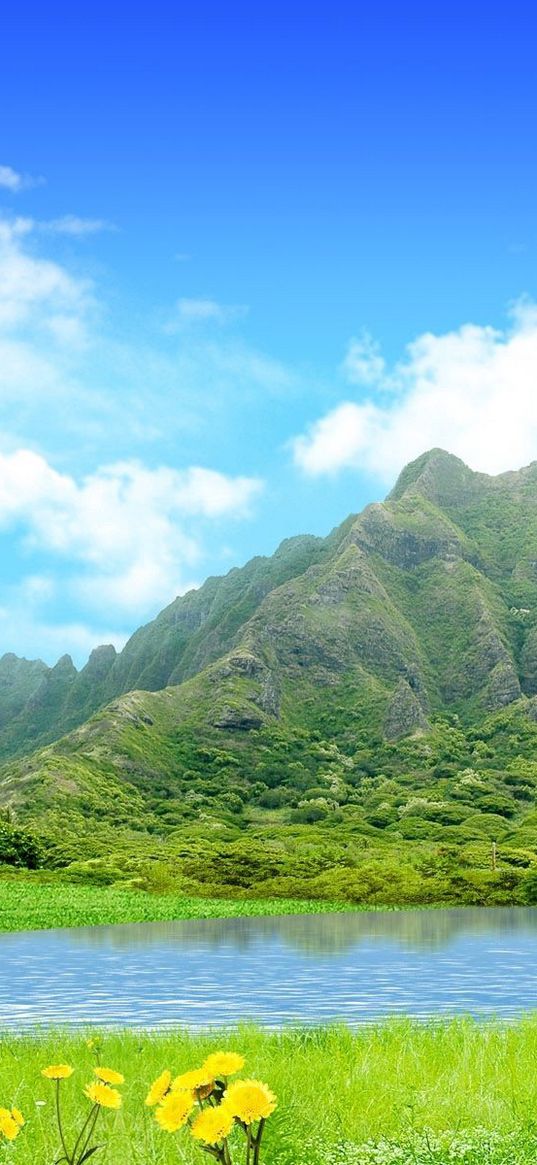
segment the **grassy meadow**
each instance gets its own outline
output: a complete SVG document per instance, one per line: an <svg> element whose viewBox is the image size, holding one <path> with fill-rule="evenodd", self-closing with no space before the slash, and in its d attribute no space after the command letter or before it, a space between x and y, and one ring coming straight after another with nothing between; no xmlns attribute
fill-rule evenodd
<svg viewBox="0 0 537 1165"><path fill-rule="evenodd" d="M295 914L342 911L361 909L349 904L313 900L269 898L265 899L199 898L172 893L155 894L135 890L56 883L42 883L28 879L0 880L0 932L140 922Z"/></svg>
<svg viewBox="0 0 537 1165"><path fill-rule="evenodd" d="M533 1160L537 1151L537 1017L531 1016L516 1024L480 1024L468 1019L420 1024L401 1019L353 1032L343 1027L269 1033L250 1027L228 1034L103 1032L92 1050L85 1041L96 1032L77 1034L48 1031L41 1036L3 1036L0 1046L0 1104L19 1106L27 1120L7 1158L23 1165L52 1165L58 1155L52 1083L39 1075L43 1066L62 1061L74 1065L76 1073L62 1084L67 1126L88 1106L81 1093L97 1063L112 1067L125 1074L122 1109L101 1114L99 1140L106 1134L107 1148L94 1159L113 1165L166 1165L206 1160L184 1130L173 1135L160 1130L143 1102L149 1085L166 1066L176 1073L199 1065L210 1051L226 1047L246 1055L244 1074L265 1081L278 1096L278 1108L266 1123L263 1165L392 1165L421 1162L496 1162L500 1165Z"/></svg>

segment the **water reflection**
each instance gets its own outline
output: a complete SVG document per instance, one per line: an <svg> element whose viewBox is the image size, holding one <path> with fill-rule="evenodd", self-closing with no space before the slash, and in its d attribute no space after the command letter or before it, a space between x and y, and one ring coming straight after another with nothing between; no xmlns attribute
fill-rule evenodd
<svg viewBox="0 0 537 1165"><path fill-rule="evenodd" d="M82 928L73 934L75 943L98 948L113 946L119 950L164 943L180 946L197 946L202 935L204 944L215 950L232 943L238 951L247 950L260 941L281 941L292 950L306 954L334 954L355 948L374 939L382 939L414 949L439 950L461 935L513 934L533 931L537 935L537 907L499 907L371 912L250 918L195 920Z"/></svg>
<svg viewBox="0 0 537 1165"><path fill-rule="evenodd" d="M40 1023L101 1024L156 1027L175 1024L220 1026L251 1018L270 1027L291 1023L313 1024L340 1019L354 1025L397 1013L421 1016L461 1014L513 1016L536 1005L537 982L537 908L495 908L299 916L158 923L0 935L0 1027L26 1027Z"/></svg>

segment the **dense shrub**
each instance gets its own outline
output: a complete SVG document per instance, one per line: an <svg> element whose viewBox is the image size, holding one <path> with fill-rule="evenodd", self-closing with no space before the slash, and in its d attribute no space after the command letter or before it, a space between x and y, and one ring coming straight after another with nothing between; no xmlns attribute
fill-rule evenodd
<svg viewBox="0 0 537 1165"><path fill-rule="evenodd" d="M30 869L36 869L40 866L42 859L42 847L36 837L26 830L17 826L6 820L0 820L0 863L13 866L24 867Z"/></svg>

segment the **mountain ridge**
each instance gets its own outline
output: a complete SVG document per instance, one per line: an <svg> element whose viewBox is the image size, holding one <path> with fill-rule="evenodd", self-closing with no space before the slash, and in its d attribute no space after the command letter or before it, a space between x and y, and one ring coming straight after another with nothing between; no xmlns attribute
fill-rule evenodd
<svg viewBox="0 0 537 1165"><path fill-rule="evenodd" d="M272 558L257 558L175 601L130 640L120 655L106 647L97 649L80 673L65 656L44 677L42 665L6 657L0 662L0 807L40 834L53 864L122 880L129 875L187 880L198 891L230 882L271 892L349 894L357 901L389 900L397 885L400 900L508 901L537 861L537 625L537 465L493 478L475 473L443 451L433 450L405 468L387 499L350 516L324 540L307 535L285 541ZM501 844L501 881L487 882L490 838ZM81 837L89 865L80 862Z"/></svg>
<svg viewBox="0 0 537 1165"><path fill-rule="evenodd" d="M490 595L490 576L498 573L498 552L492 562L482 542L473 536L476 499L485 499L486 504L521 494L535 486L537 499L537 463L495 477L472 471L458 458L440 449L431 449L404 468L384 502L371 503L359 515L351 515L325 538L303 535L284 540L272 556L259 556L219 577L211 577L199 588L177 598L152 621L136 631L119 654L110 644L95 648L83 669L77 671L67 655L50 668L40 661L19 660L11 653L0 658L0 756L8 756L48 742L77 725L111 700L134 689L154 691L183 682L228 652L238 634L254 615L272 592L333 559L338 548L347 556L345 568L338 573L340 587L344 577L385 604L385 616L392 602L384 584L390 566L409 573L434 560L456 575L463 572L467 595L476 591L473 617L482 623L483 635L498 667L489 697L521 695L524 687L537 690L537 631L527 640L519 676L509 652L505 610L499 617L497 596ZM396 619L409 644L415 632L400 608ZM513 588L513 607L531 612L520 600ZM513 525L510 511L506 517L511 537ZM537 586L526 587L537 600ZM525 570L523 560L517 563L521 577ZM496 618L490 618L490 608L496 607ZM331 581L332 589L338 585L335 576Z"/></svg>

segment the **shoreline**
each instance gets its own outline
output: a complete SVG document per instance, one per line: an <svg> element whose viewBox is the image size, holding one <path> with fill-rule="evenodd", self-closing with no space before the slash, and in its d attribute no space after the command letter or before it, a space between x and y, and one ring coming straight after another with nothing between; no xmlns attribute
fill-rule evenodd
<svg viewBox="0 0 537 1165"><path fill-rule="evenodd" d="M68 929L92 926L108 926L149 922L161 922L248 917L302 916L313 914L328 914L378 912L398 912L402 907L376 904L357 904L316 899L235 897L200 897L175 892L159 893L128 888L100 887L64 882L33 882L27 879L0 878L0 934L56 929Z"/></svg>
<svg viewBox="0 0 537 1165"><path fill-rule="evenodd" d="M451 902L399 905L375 903L354 903L319 899L232 897L201 897L173 892L161 893L111 886L102 887L58 881L35 882L28 878L0 877L0 934L157 922L256 917L275 917L331 914L437 912L456 909L460 910L531 909L530 904L510 903L492 905Z"/></svg>

